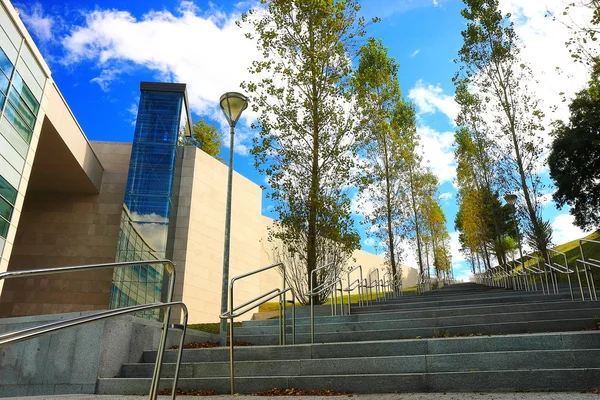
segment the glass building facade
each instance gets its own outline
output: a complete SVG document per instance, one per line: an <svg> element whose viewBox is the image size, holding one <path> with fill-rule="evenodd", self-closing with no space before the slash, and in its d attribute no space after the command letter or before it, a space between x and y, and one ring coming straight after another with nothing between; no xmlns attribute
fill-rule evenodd
<svg viewBox="0 0 600 400"><path fill-rule="evenodd" d="M170 224L176 204L178 183L176 179L178 175L177 148L179 139L180 127L188 115L185 88L184 84L150 83L142 82L141 93L132 148L130 164L120 227L116 261L132 261L170 258L169 249L172 245L168 240ZM113 275L110 304L111 308L115 308L164 300L165 291L162 265L141 265L123 269L116 269Z"/></svg>
<svg viewBox="0 0 600 400"><path fill-rule="evenodd" d="M40 103L47 77L24 38L4 8L0 5L0 258L3 252L11 224L18 192L40 108Z"/></svg>

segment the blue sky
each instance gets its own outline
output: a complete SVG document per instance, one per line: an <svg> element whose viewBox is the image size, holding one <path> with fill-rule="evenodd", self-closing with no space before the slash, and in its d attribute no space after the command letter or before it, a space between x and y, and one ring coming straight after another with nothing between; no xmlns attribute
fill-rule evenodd
<svg viewBox="0 0 600 400"><path fill-rule="evenodd" d="M90 140L132 141L140 81L174 81L187 83L194 120L201 117L215 122L227 134L226 123L218 108L219 95L227 91L239 91L239 82L248 78L247 65L257 57L254 47L243 36L243 31L233 23L253 2L189 0L158 0L134 1L126 0L70 1L67 6L63 0L15 1L23 20L52 70L53 77ZM465 24L459 12L463 5L461 0L361 0L365 16L380 16L382 22L369 26L368 35L380 38L400 65L399 79L404 95L416 104L424 157L440 181L441 204L446 214L453 243L453 257L456 276L467 278L467 266L458 250L457 235L454 231L454 217L457 209L453 181L455 170L452 151L453 120L459 108L453 100L452 77L457 68L453 61L462 43L461 32ZM548 12L562 13L562 0L500 0L501 9L512 14L516 29L525 46L522 56L531 66L539 82L531 84L549 111L551 105L560 106L555 113L548 112L548 125L552 119L568 117L566 103L561 103L559 93L564 92L569 97L582 88L587 78L586 71L570 61L563 45L569 34L563 25L543 16ZM253 133L249 127L255 115L247 111L237 129L235 152L235 170L259 184L264 184L264 178L256 172L248 152ZM567 209L557 210L546 195L544 216L552 221L556 244L585 234L573 226ZM359 227L363 235L361 243L364 250L375 252L374 241L366 236L363 227ZM415 266L413 250L407 247L405 264ZM273 217L267 202L263 201L263 214ZM227 154L227 142L223 142L222 153ZM547 172L542 168L542 175L548 183Z"/></svg>

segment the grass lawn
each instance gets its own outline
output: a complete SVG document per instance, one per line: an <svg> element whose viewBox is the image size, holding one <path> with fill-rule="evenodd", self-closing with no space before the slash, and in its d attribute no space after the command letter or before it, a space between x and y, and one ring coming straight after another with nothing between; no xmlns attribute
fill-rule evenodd
<svg viewBox="0 0 600 400"><path fill-rule="evenodd" d="M279 302L268 302L270 303L265 303L258 307L260 312L278 311L279 307ZM417 290L417 286L405 288L401 292L413 292ZM358 294L351 294L351 303L358 303ZM325 302L326 305L331 303L331 298L328 298ZM347 304L348 299L347 294L344 298L344 304ZM337 298L337 305L341 304L339 295ZM296 306L302 306L302 305L296 302ZM375 299L375 293L373 293L373 299ZM380 297L383 297L383 294L380 293ZM291 307L291 304L288 304L287 307Z"/></svg>
<svg viewBox="0 0 600 400"><path fill-rule="evenodd" d="M189 329L211 333L218 335L219 335L219 333L220 323L218 322L216 323L208 323L194 324L190 324L186 327ZM234 322L234 327L241 327L243 323L239 322ZM229 329L229 323L228 321L227 330L228 331Z"/></svg>
<svg viewBox="0 0 600 400"><path fill-rule="evenodd" d="M576 260L581 258L581 253L579 245L579 239L556 246L552 249L566 254L568 265L570 269L574 270L576 265ZM582 245L586 260L592 259L600 260L600 244L594 243L584 243ZM592 268L593 279L597 288L600 283L600 268ZM597 231L583 238L584 239L600 241L600 231ZM562 265L565 262L561 255L554 255L553 261ZM564 274L558 274L559 280L561 282L567 282L567 276ZM526 266L537 266L535 260L527 260L525 263ZM573 285L577 285L577 277L573 274L571 277ZM585 279L583 274L581 274L582 284L584 284ZM539 257L539 254L533 254L536 255ZM580 270L581 265L579 265Z"/></svg>

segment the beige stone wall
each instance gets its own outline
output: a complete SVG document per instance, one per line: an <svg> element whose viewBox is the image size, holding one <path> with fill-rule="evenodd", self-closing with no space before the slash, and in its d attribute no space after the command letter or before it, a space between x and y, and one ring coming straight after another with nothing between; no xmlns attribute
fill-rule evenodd
<svg viewBox="0 0 600 400"><path fill-rule="evenodd" d="M385 270L384 261L384 257L361 250L355 250L352 256L353 260L348 262L349 268L353 268L358 265L362 265L363 278L367 278L368 274L375 269L380 269L380 278L383 278L383 274ZM261 215L263 227L263 235L261 239L261 265L268 265L273 263L271 246L267 239L268 235L268 227L273 226L273 219ZM281 286L282 278L279 272L273 270L272 272L266 273L261 276L260 288L263 292ZM416 285L417 273L416 269L403 265L403 287L409 287ZM341 277L345 289L348 285L348 277L347 273L343 273ZM359 270L351 273L350 280L353 281L359 278L360 274Z"/></svg>
<svg viewBox="0 0 600 400"><path fill-rule="evenodd" d="M8 269L15 270L110 262L114 262L122 206L131 150L131 143L92 142L94 149L105 169L99 194L77 194L28 191L25 199ZM0 301L0 316L23 316L107 308L112 270L93 272L47 275L34 278L8 280L5 284Z"/></svg>
<svg viewBox="0 0 600 400"><path fill-rule="evenodd" d="M184 154L174 253L174 260L177 265L178 283L175 297L183 299L190 311L190 322L217 322L220 314L227 179L228 166L194 147L187 147ZM232 215L229 280L235 276L260 268L261 264L259 243L263 229L261 222L261 188L241 175L233 173ZM235 299L234 304L238 305L259 295L260 291L258 276L239 281L235 287ZM252 317L250 312L245 318Z"/></svg>

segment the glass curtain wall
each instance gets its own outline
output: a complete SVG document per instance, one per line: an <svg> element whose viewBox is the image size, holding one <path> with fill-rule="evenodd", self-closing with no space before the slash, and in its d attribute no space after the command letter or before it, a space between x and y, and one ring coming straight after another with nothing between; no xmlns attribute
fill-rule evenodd
<svg viewBox="0 0 600 400"><path fill-rule="evenodd" d="M176 171L176 157L182 110L184 103L184 92L168 92L168 84L142 84L140 102L138 111L125 197L122 214L116 261L130 261L166 258L169 223L173 201L173 184ZM163 267L156 265L141 265L114 271L111 292L110 307L115 308L164 300L163 279ZM156 85L159 90L150 90Z"/></svg>
<svg viewBox="0 0 600 400"><path fill-rule="evenodd" d="M12 22L4 8L0 6L0 257L8 234L20 183L37 119L44 85L47 78L18 30Z"/></svg>

